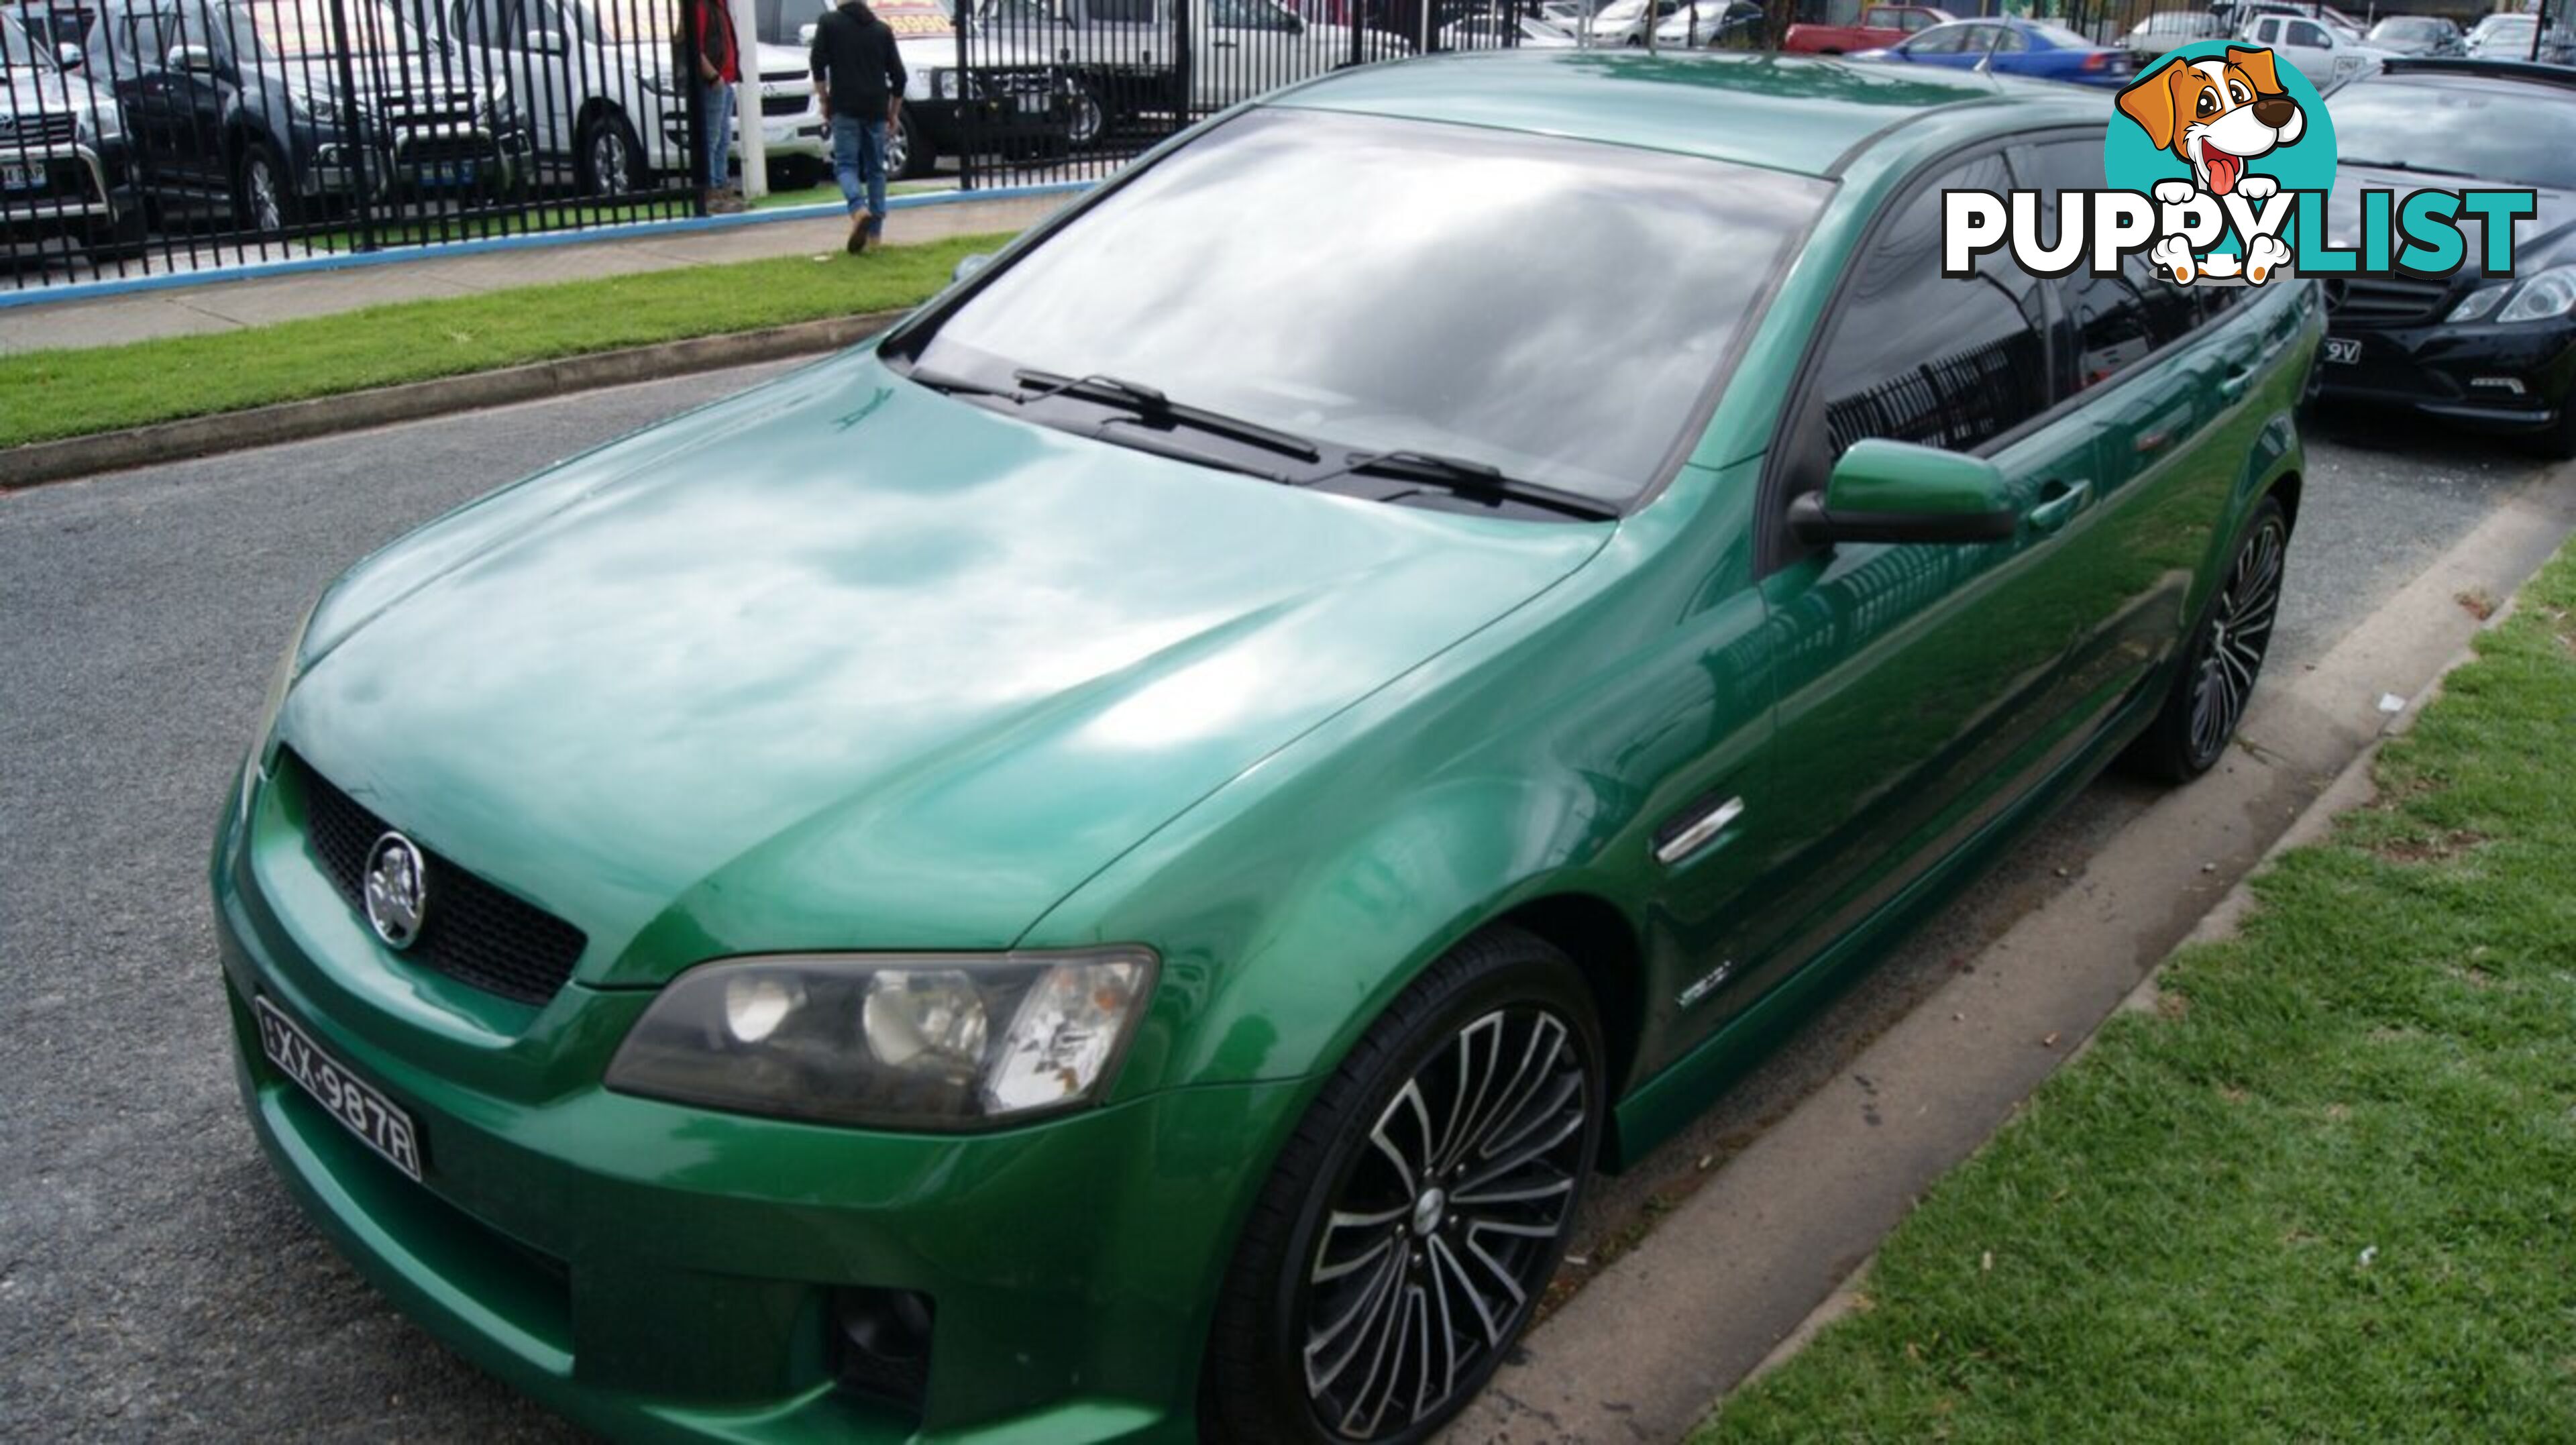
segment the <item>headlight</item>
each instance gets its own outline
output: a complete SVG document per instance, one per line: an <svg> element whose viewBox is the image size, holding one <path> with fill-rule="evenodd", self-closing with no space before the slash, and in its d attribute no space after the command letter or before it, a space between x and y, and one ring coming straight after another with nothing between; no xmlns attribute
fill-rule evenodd
<svg viewBox="0 0 2576 1445"><path fill-rule="evenodd" d="M505 131L515 127L517 116L507 78L496 73L490 77L487 83L484 106L489 125L496 131Z"/></svg>
<svg viewBox="0 0 2576 1445"><path fill-rule="evenodd" d="M2537 321L2566 315L2576 303L2576 266L2562 266L2545 270L2521 280L2515 287L2513 296L2495 318L2502 323Z"/></svg>
<svg viewBox="0 0 2576 1445"><path fill-rule="evenodd" d="M1156 962L1149 950L1128 948L985 955L786 956L725 961L693 967L669 984L634 1026L607 1069L608 1088L712 1108L829 1123L956 1131L1015 1121L1088 1101L1108 1076L1150 994Z"/></svg>
<svg viewBox="0 0 2576 1445"><path fill-rule="evenodd" d="M956 81L957 73L952 69L932 68L929 73L929 89L931 98L938 100L947 100L955 98L957 87Z"/></svg>
<svg viewBox="0 0 2576 1445"><path fill-rule="evenodd" d="M2447 323L2463 323L2483 319L2493 312L2511 288L2510 283L2479 288L2466 297L2446 318Z"/></svg>

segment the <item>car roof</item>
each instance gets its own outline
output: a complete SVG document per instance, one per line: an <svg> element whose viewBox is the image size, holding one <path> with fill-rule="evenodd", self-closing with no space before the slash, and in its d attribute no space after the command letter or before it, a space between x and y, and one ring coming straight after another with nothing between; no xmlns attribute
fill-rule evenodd
<svg viewBox="0 0 2576 1445"><path fill-rule="evenodd" d="M2062 86L2007 77L1846 61L1836 57L1713 52L1670 54L1567 49L1510 50L1450 54L1350 70L1275 94L1267 105L1475 125L1681 153L1818 177L1836 176L1863 146L1899 134L1924 143L1965 143L1985 134L2107 120L2107 106Z"/></svg>
<svg viewBox="0 0 2576 1445"><path fill-rule="evenodd" d="M2387 60L2376 70L2356 77L2352 83L2378 79L2439 82L2475 86L2536 86L2564 92L2576 88L2576 71L2561 66L2517 60L2498 60L2469 57L2406 57Z"/></svg>

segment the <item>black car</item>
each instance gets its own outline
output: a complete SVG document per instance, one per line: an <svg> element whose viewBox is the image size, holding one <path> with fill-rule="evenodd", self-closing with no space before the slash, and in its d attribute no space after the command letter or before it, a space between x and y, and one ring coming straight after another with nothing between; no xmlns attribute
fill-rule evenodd
<svg viewBox="0 0 2576 1445"><path fill-rule="evenodd" d="M2379 20L2365 36L2369 44L2382 50L2402 55L2432 57L2452 57L2466 54L2465 35L2454 21L2443 17L2419 15L2397 15Z"/></svg>
<svg viewBox="0 0 2576 1445"><path fill-rule="evenodd" d="M94 83L114 86L133 137L141 183L164 215L208 211L263 234L350 199L422 193L466 199L515 192L528 176L529 132L503 86L483 81L463 58L447 53L376 0L109 0L90 36L89 70Z"/></svg>
<svg viewBox="0 0 2576 1445"><path fill-rule="evenodd" d="M2397 58L2335 92L2331 105L2339 156L2332 205L2333 245L2352 246L2364 189L2410 191L2430 186L2496 185L2535 188L2539 215L2520 224L2513 280L2484 280L2474 262L2440 278L2323 276L2330 325L2320 372L2325 397L2403 408L2475 427L2528 434L2550 456L2576 456L2576 252L2576 71L2513 62Z"/></svg>
<svg viewBox="0 0 2576 1445"><path fill-rule="evenodd" d="M15 13L0 12L0 251L36 250L39 254L76 247L96 254L130 249L143 239L144 210L132 179L128 142L116 97L83 79L81 47L31 36Z"/></svg>

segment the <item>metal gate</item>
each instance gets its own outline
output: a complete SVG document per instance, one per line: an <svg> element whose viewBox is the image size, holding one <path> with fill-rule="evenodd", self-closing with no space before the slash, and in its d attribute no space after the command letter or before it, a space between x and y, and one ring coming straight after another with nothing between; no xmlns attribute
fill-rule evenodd
<svg viewBox="0 0 2576 1445"><path fill-rule="evenodd" d="M928 100L906 104L931 145L958 158L961 185L971 188L1100 177L1187 125L1271 89L1356 65L1438 51L1510 47L1521 41L1520 17L1536 7L1518 0L958 0L952 60L932 72Z"/></svg>
<svg viewBox="0 0 2576 1445"><path fill-rule="evenodd" d="M6 86L0 117L0 241L15 288L690 214L697 204L689 163L701 122L695 49L676 0L15 0L0 15Z"/></svg>

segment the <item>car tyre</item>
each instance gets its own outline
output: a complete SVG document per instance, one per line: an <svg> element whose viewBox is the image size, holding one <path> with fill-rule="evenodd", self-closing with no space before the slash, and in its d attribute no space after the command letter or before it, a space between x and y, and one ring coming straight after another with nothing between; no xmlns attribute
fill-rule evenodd
<svg viewBox="0 0 2576 1445"><path fill-rule="evenodd" d="M1279 1156L1246 1224L1220 1293L1199 1395L1203 1439L1264 1445L1329 1441L1414 1442L1432 1437L1485 1383L1522 1331L1560 1263L1600 1136L1606 1095L1600 1027L1587 984L1567 955L1527 931L1497 926L1440 958L1383 1013L1325 1083Z"/></svg>
<svg viewBox="0 0 2576 1445"><path fill-rule="evenodd" d="M584 196L602 198L630 194L644 188L642 149L630 124L621 113L611 110L594 115L581 129L577 152L577 179Z"/></svg>
<svg viewBox="0 0 2576 1445"><path fill-rule="evenodd" d="M265 236L282 232L293 218L292 191L276 151L264 141L251 141L244 145L235 166L235 218L242 228Z"/></svg>
<svg viewBox="0 0 2576 1445"><path fill-rule="evenodd" d="M2259 676L2277 618L2289 530L2287 515L2277 498L2266 495L2254 509L2229 564L2191 636L2162 708L2123 759L2132 770L2157 780L2179 784L2200 776L2219 760L2240 725Z"/></svg>
<svg viewBox="0 0 2576 1445"><path fill-rule="evenodd" d="M1088 149L1099 143L1107 129L1107 111L1099 95L1091 83L1082 79L1074 79L1068 83L1066 98L1069 110L1067 132L1067 140L1072 149Z"/></svg>
<svg viewBox="0 0 2576 1445"><path fill-rule="evenodd" d="M915 117L913 110L908 106L900 111L898 123L889 130L884 161L887 176L894 180L915 179L929 174L936 165L937 153L934 145Z"/></svg>

